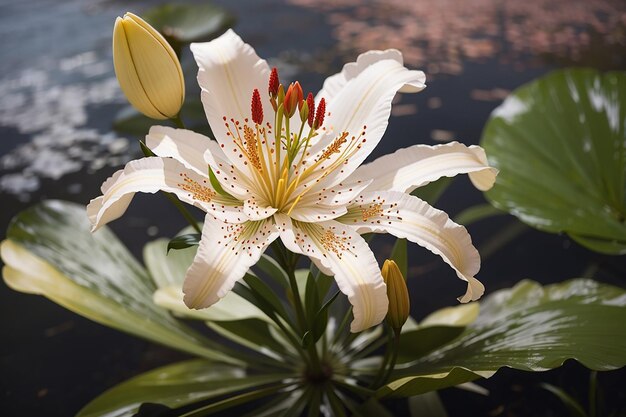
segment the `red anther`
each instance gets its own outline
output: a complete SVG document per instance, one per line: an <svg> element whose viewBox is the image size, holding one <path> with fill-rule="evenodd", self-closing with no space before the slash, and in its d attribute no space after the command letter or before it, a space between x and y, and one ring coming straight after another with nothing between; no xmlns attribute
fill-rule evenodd
<svg viewBox="0 0 626 417"><path fill-rule="evenodd" d="M274 97L277 95L279 87L279 79L277 70L274 66L274 68L272 68L269 80L268 91L270 95L270 96Z"/></svg>
<svg viewBox="0 0 626 417"><path fill-rule="evenodd" d="M298 81L290 85L285 95L284 104L285 114L290 118L295 112L296 107L298 107L300 102L303 100L303 91Z"/></svg>
<svg viewBox="0 0 626 417"><path fill-rule="evenodd" d="M308 119L307 121L309 126L311 127L313 126L315 105L314 102L314 98L312 94L313 93L309 93L306 100L307 106L309 111L308 115Z"/></svg>
<svg viewBox="0 0 626 417"><path fill-rule="evenodd" d="M263 121L263 109L259 91L258 89L254 89L252 97L251 108L252 120L257 124L261 125Z"/></svg>
<svg viewBox="0 0 626 417"><path fill-rule="evenodd" d="M326 104L324 98L322 98L319 103L316 111L315 120L313 124L313 128L316 129L320 128L323 124L325 115L325 108Z"/></svg>

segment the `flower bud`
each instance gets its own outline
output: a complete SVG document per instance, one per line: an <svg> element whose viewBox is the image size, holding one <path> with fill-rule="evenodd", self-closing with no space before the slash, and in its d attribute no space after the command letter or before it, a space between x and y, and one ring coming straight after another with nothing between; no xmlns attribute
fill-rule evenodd
<svg viewBox="0 0 626 417"><path fill-rule="evenodd" d="M121 88L129 101L138 111L153 119L162 119L173 118L177 116L184 101L185 91L183 73L177 56L166 40L153 28L141 18L131 13L126 13L123 18L117 17L113 33L113 53L115 72Z"/></svg>
<svg viewBox="0 0 626 417"><path fill-rule="evenodd" d="M315 105L314 98L312 94L313 93L309 93L306 100L307 107L308 111L307 122L309 126L309 127L313 127L314 118L315 114Z"/></svg>
<svg viewBox="0 0 626 417"><path fill-rule="evenodd" d="M305 101L301 102L303 103L302 106L299 106L299 112L301 121L304 122L308 120L309 116L309 110L308 103Z"/></svg>
<svg viewBox="0 0 626 417"><path fill-rule="evenodd" d="M392 260L386 260L381 270L383 278L387 286L387 294L389 302L389 307L387 315L387 320L390 326L396 331L400 330L408 318L410 311L410 304L408 291L405 280L397 264Z"/></svg>
<svg viewBox="0 0 626 417"><path fill-rule="evenodd" d="M285 95L284 102L285 114L289 117L293 116L296 108L303 99L303 91L298 81L290 85Z"/></svg>

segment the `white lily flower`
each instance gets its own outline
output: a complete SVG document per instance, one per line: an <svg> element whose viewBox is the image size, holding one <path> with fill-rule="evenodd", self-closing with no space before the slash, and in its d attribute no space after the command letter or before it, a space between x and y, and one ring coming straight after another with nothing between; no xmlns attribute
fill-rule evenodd
<svg viewBox="0 0 626 417"><path fill-rule="evenodd" d="M277 73L230 29L212 42L191 44L191 48L199 67L198 81L202 89L202 102L216 141L187 130L156 126L151 129L146 140L147 146L158 156L131 161L102 185L102 196L91 201L87 209L94 229L123 215L135 192L167 191L206 211L202 236L194 262L187 272L184 284L184 301L191 309L209 307L227 294L275 239L280 238L289 250L309 257L323 273L334 276L339 288L353 305L352 331L357 332L380 323L386 315L388 304L385 285L377 261L361 234L370 232L389 233L421 245L442 257L468 285L467 293L459 300L465 302L479 298L485 289L475 277L481 261L465 228L451 221L447 215L406 192L442 177L467 172L478 189L489 189L495 181L496 170L489 166L482 148L454 143L432 147L423 145L412 146L359 167L380 140L387 127L393 97L398 92L418 92L426 86L424 72L405 69L400 52L393 50L368 52L359 56L356 62L345 65L342 72L328 78L314 100L312 95L304 101L299 84L292 85L283 100L284 89L279 91ZM222 187L214 187L207 172L210 167ZM263 120L263 111L277 109L270 121ZM267 88L269 78L269 97L259 93Z"/></svg>

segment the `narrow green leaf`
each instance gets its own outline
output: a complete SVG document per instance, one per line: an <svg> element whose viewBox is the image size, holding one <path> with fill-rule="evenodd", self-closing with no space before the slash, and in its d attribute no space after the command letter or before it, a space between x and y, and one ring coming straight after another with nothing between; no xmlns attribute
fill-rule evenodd
<svg viewBox="0 0 626 417"><path fill-rule="evenodd" d="M291 383L283 383L262 388L227 398L223 400L204 406L198 408L194 410L181 415L179 417L201 417L253 401L276 393L292 385Z"/></svg>
<svg viewBox="0 0 626 417"><path fill-rule="evenodd" d="M457 223L466 226L476 222L496 216L507 214L504 212L496 208L490 204L479 204L467 208L462 211L455 216L453 220Z"/></svg>
<svg viewBox="0 0 626 417"><path fill-rule="evenodd" d="M162 404L171 407L180 407L195 402L230 394L257 386L280 381L286 376L282 374L248 375L244 368L222 364L200 359L195 359L161 367L145 373L123 382L108 390L93 400L78 412L77 417L93 417L105 415L111 417L130 417L137 411L142 403L150 402Z"/></svg>
<svg viewBox="0 0 626 417"><path fill-rule="evenodd" d="M540 383L539 386L559 398L569 411L571 417L588 417L584 410L582 406L572 397L566 392L562 389L558 387L551 384L545 383Z"/></svg>
<svg viewBox="0 0 626 417"><path fill-rule="evenodd" d="M167 253L172 249L178 250L185 249L190 247L199 245L200 240L201 236L200 234L187 234L178 236L170 240L167 246Z"/></svg>
<svg viewBox="0 0 626 417"><path fill-rule="evenodd" d="M407 247L407 243L406 239L396 239L394 246L391 253L390 258L397 264L405 279L406 280L408 276L408 262Z"/></svg>
<svg viewBox="0 0 626 417"><path fill-rule="evenodd" d="M287 273L278 263L278 262L268 255L263 254L255 266L262 271L267 277L272 279L276 281L281 287L285 288L289 288L289 282Z"/></svg>
<svg viewBox="0 0 626 417"><path fill-rule="evenodd" d="M208 322L207 325L221 335L239 344L278 361L288 362L291 357L291 352L287 349L285 345L275 339L270 330L271 324L255 318L250 318L234 321L220 321Z"/></svg>
<svg viewBox="0 0 626 417"><path fill-rule="evenodd" d="M167 248L169 240L164 238L160 238L146 244L143 249L143 260L157 288L178 287L182 288L183 281L187 270L192 263L198 248L194 247L172 251L168 253ZM181 234L194 230L190 227L186 227Z"/></svg>
<svg viewBox="0 0 626 417"><path fill-rule="evenodd" d="M386 408L375 398L368 398L367 400L357 406L353 411L356 416L365 417L394 417L394 415Z"/></svg>
<svg viewBox="0 0 626 417"><path fill-rule="evenodd" d="M156 156L148 146L144 142L140 140L139 142L141 150L144 155L144 156L149 157Z"/></svg>
<svg viewBox="0 0 626 417"><path fill-rule="evenodd" d="M280 316L286 320L289 320L289 316L281 300L267 284L257 277L250 274L246 274L243 279L256 296L262 299Z"/></svg>
<svg viewBox="0 0 626 417"><path fill-rule="evenodd" d="M411 417L448 417L447 412L436 390L419 395L410 397L408 400Z"/></svg>
<svg viewBox="0 0 626 417"><path fill-rule="evenodd" d="M235 200L235 199L232 195L225 191L219 181L211 167L209 165L208 170L208 172L210 183L214 190L219 194L224 197L229 198Z"/></svg>
<svg viewBox="0 0 626 417"><path fill-rule="evenodd" d="M314 342L313 337L313 335L311 331L306 331L302 337L301 342L302 347L306 349L307 348L311 346Z"/></svg>
<svg viewBox="0 0 626 417"><path fill-rule="evenodd" d="M321 306L321 301L315 276L313 274L311 271L307 271L307 275L305 287L304 307L305 313L307 320L309 329L312 328L316 318L316 314L319 310Z"/></svg>
<svg viewBox="0 0 626 417"><path fill-rule="evenodd" d="M330 307L340 293L338 290L317 312L314 317L311 328L312 328L312 335L313 343L315 343L319 340L326 330L328 322L328 311Z"/></svg>
<svg viewBox="0 0 626 417"><path fill-rule="evenodd" d="M153 299L156 304L171 311L176 315L186 318L207 321L233 321L249 319L258 319L269 323L273 323L272 319L268 317L265 313L254 304L250 302L233 291L229 292L215 304L208 308L198 310L196 309L190 309L184 304L183 299L182 285L179 284L161 288L155 292Z"/></svg>
<svg viewBox="0 0 626 417"><path fill-rule="evenodd" d="M415 189L411 194L425 201L431 205L435 205L441 196L450 185L454 178L452 177L442 177L436 181Z"/></svg>
<svg viewBox="0 0 626 417"><path fill-rule="evenodd" d="M165 310L155 305L151 298L156 288L146 271L110 231L105 227L92 235L84 206L58 201L45 201L22 212L14 218L7 233L8 239L2 243L0 250L2 258L6 265L2 272L6 283L16 290L43 295L55 302L87 318L117 329L131 333L149 340L204 357L231 363L241 363L228 349L204 337L175 319Z"/></svg>

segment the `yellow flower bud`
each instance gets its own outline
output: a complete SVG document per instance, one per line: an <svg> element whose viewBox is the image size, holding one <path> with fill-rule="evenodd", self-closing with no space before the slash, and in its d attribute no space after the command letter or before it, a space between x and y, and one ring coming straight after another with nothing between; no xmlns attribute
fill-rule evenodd
<svg viewBox="0 0 626 417"><path fill-rule="evenodd" d="M126 13L123 18L117 17L113 33L113 53L115 72L121 88L129 101L138 111L153 119L162 119L173 118L177 116L184 101L185 91L183 73L177 56L166 40L157 31L141 18L131 13Z"/></svg>
<svg viewBox="0 0 626 417"><path fill-rule="evenodd" d="M397 264L392 260L386 260L381 270L383 278L387 286L387 294L389 301L389 307L387 315L387 321L392 328L399 331L407 320L410 312L410 303L408 291L405 280Z"/></svg>

